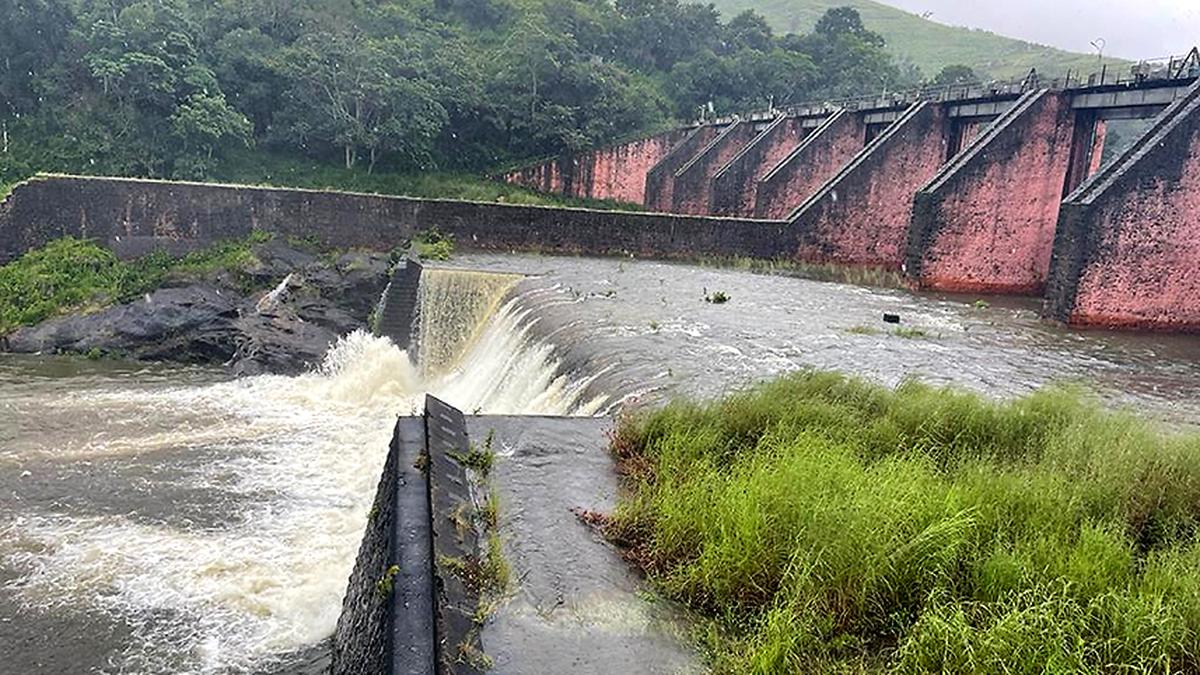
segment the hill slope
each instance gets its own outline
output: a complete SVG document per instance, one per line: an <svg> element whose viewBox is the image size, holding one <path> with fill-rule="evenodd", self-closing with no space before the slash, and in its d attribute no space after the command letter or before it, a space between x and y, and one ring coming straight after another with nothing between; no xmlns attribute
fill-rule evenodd
<svg viewBox="0 0 1200 675"><path fill-rule="evenodd" d="M1099 70L1096 56L1069 52L998 35L987 31L949 26L924 19L914 14L870 0L711 0L727 19L746 9L752 9L766 17L775 32L808 32L826 10L847 5L858 10L868 28L882 35L895 55L912 61L928 76L934 75L946 64L968 64L978 72L999 79L1022 76L1035 66L1042 75L1061 75L1068 70L1088 72ZM1112 67L1121 67L1122 61L1106 59Z"/></svg>

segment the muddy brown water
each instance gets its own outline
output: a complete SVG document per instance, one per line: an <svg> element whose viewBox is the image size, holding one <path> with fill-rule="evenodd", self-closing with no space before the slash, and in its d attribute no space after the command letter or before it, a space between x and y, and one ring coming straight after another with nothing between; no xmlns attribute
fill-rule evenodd
<svg viewBox="0 0 1200 675"><path fill-rule="evenodd" d="M595 415L624 400L660 401L674 395L713 396L779 373L805 367L833 368L893 385L907 377L957 385L998 397L1017 395L1054 380L1080 382L1115 406L1131 407L1175 425L1200 421L1200 338L1069 331L1038 319L1036 301L994 298L982 309L969 297L941 297L692 266L628 260L468 254L454 259L454 266L531 275L477 328L474 346L436 378L413 370L405 355L384 340L355 335L335 349L325 370L298 377L261 376L232 382L219 369L96 362L73 358L0 356L0 673L262 673L319 671L323 644L333 629L395 415L412 412L425 391L434 391L469 412ZM498 471L516 494L540 494L555 512L569 502L611 504L598 447L581 451L577 464L529 449L554 445L552 429L522 447L518 429L512 447L529 450ZM555 577L550 560L532 550L525 559L529 584L484 638L506 663L517 663L522 642L547 626L521 623L520 600L539 612L560 583L583 589L583 578ZM576 551L625 599L634 586L583 538ZM657 625L643 607L617 604L630 626ZM891 311L924 337L902 338L880 320ZM525 523L539 523L532 497L512 510ZM662 662L688 661L667 641ZM724 305L704 301L715 290L730 296ZM570 521L555 522L572 537L584 537ZM543 464L564 480L539 480Z"/></svg>

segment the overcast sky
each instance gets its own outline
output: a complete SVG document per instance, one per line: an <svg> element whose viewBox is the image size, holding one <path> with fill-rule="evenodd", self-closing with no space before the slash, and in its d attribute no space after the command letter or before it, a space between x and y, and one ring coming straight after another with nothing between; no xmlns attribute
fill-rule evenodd
<svg viewBox="0 0 1200 675"><path fill-rule="evenodd" d="M1143 59L1185 53L1200 40L1200 0L882 0L882 2L920 14L931 12L931 19L945 23L986 29L997 33L1080 52L1095 52L1090 42L1102 37L1106 44L1104 53L1131 59Z"/></svg>

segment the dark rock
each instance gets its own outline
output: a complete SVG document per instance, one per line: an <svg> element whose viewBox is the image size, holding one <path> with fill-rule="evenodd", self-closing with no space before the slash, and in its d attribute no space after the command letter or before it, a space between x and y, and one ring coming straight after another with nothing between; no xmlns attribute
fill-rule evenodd
<svg viewBox="0 0 1200 675"><path fill-rule="evenodd" d="M277 315L251 314L237 319L234 324L238 341L238 350L229 363L234 375L252 375L267 372L281 374L297 374L310 370L320 364L330 345L337 340L339 334L325 327L304 321L291 312Z"/></svg>
<svg viewBox="0 0 1200 675"><path fill-rule="evenodd" d="M136 301L96 312L50 319L36 326L17 330L7 337L7 349L16 352L88 352L93 350L145 360L167 360L192 363L223 362L236 352L236 342L233 338L232 325L237 316L238 296L209 285L195 285L190 287L160 289Z"/></svg>
<svg viewBox="0 0 1200 675"><path fill-rule="evenodd" d="M271 288L244 297L234 274L217 271L202 282L173 279L174 286L162 288L137 301L95 312L57 318L12 333L0 347L16 352L93 352L136 359L226 364L239 376L267 372L293 375L319 365L330 345L341 335L364 328L386 285L390 264L387 254L349 252L331 261L272 240L254 248L258 263L244 272L254 286Z"/></svg>

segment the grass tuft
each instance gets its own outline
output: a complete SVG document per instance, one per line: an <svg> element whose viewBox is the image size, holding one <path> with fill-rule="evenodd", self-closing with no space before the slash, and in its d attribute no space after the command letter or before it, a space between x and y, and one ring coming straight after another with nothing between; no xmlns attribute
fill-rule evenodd
<svg viewBox="0 0 1200 675"><path fill-rule="evenodd" d="M1179 672L1200 661L1200 436L1169 435L1130 415L1108 412L1080 391L1051 387L1017 400L997 403L968 393L907 382L893 390L831 373L804 371L712 403L677 402L659 411L621 419L611 444L631 489L604 528L653 578L662 592L709 617L714 669L718 672Z"/></svg>

